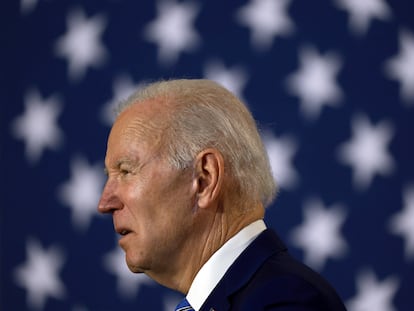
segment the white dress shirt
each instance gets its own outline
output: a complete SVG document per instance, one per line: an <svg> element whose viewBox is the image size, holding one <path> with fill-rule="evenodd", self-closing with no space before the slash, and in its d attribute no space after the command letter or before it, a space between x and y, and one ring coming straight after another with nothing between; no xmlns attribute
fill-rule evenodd
<svg viewBox="0 0 414 311"><path fill-rule="evenodd" d="M188 301L195 311L199 311L202 305L229 268L237 258L258 235L266 229L266 226L263 220L257 220L244 228L228 241L219 249L215 252L199 271L193 281L186 297Z"/></svg>

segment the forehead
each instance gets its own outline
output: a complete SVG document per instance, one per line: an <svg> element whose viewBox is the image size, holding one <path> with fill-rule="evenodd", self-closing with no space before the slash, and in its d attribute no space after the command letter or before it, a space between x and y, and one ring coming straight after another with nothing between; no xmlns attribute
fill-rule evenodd
<svg viewBox="0 0 414 311"><path fill-rule="evenodd" d="M146 102L134 104L123 111L116 120L111 130L108 141L108 147L107 154L115 155L119 153L133 153L137 152L138 149L153 153L157 151L161 145L162 135L166 127L167 122L166 117L167 113L166 112L157 101L148 101Z"/></svg>

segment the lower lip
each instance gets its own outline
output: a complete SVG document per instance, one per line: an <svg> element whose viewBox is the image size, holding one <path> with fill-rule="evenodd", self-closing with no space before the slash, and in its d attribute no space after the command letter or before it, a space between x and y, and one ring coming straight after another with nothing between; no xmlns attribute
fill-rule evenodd
<svg viewBox="0 0 414 311"><path fill-rule="evenodd" d="M121 244L123 240L124 242L126 238L131 235L132 232L130 232L124 235L121 235L119 241L118 240L119 244Z"/></svg>

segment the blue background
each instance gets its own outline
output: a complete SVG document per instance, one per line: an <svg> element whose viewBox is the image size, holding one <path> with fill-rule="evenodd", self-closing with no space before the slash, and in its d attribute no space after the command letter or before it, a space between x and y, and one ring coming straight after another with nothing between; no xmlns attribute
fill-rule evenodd
<svg viewBox="0 0 414 311"><path fill-rule="evenodd" d="M58 274L66 289L66 295L60 298L46 297L43 310L168 310L182 296L151 282L143 282L129 298L122 295L117 286L117 277L104 267L103 258L117 246L110 217L94 215L85 230L78 230L72 220L72 210L61 201L58 194L60 187L71 179L71 161L78 156L90 164L103 166L107 137L110 127L101 120L100 116L103 105L114 97L113 82L122 73L135 82L177 77L205 77L205 65L212 60L218 60L227 68L242 67L248 77L241 93L259 124L277 136L289 135L295 138L297 149L291 161L300 182L294 187L282 189L277 200L267 211L267 224L277 230L295 256L304 259L304 250L291 243L290 232L304 221L303 206L307 197L318 196L328 207L338 202L346 206L346 218L340 231L348 246L348 252L339 258L329 258L319 271L332 283L344 300L348 301L358 294L357 276L364 268L374 272L379 283L391 276L398 278L399 284L392 301L396 310L411 310L414 281L414 260L404 256L404 238L389 231L389 219L404 208L403 189L414 182L412 137L414 133L414 98L408 103L401 98L398 82L387 77L383 69L385 63L400 52L399 33L404 29L414 34L414 5L409 1L387 1L392 17L384 21L373 18L365 34L357 35L349 30L349 14L335 6L335 1L290 1L288 14L296 29L292 34L274 37L267 50L259 51L251 43L250 30L236 21L235 12L249 2L243 1L199 1L199 10L193 25L202 43L193 51L180 53L176 61L164 65L157 56L158 46L144 37L144 28L157 17L156 1L40 1L30 10L23 13L17 1L3 2L1 11L0 124L1 179L0 196L0 310L37 310L27 299L27 291L16 282L16 272L27 260L27 242L34 238L44 250L57 245L66 258ZM395 170L387 176L376 175L367 188L358 190L352 182L353 168L338 162L337 149L352 136L351 121L358 112L365 114L373 125L387 119L393 126L394 134L388 147L395 163ZM341 56L342 65L335 79L343 92L342 105L335 107L324 106L316 120L308 120L300 110L300 99L286 89L286 78L299 69L299 50L308 44L321 54L332 51ZM12 123L25 112L25 95L30 88L36 88L44 99L57 93L62 104L57 123L63 134L63 141L56 150L46 148L37 161L30 162L25 154L25 142L13 135ZM67 17L73 8L81 9L87 19L100 14L105 17L106 25L100 39L107 52L106 61L95 68L87 67L83 76L76 80L70 78L67 59L55 54L56 41L68 31Z"/></svg>

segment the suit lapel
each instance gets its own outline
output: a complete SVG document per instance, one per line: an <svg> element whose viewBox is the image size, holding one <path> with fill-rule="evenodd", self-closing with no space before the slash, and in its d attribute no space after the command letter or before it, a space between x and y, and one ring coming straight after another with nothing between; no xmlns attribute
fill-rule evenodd
<svg viewBox="0 0 414 311"><path fill-rule="evenodd" d="M230 267L223 277L209 296L199 311L223 311L228 310L230 306L229 297L247 283L252 276L269 257L278 252L285 251L286 247L277 236L275 232L270 229L266 229L247 247Z"/></svg>

